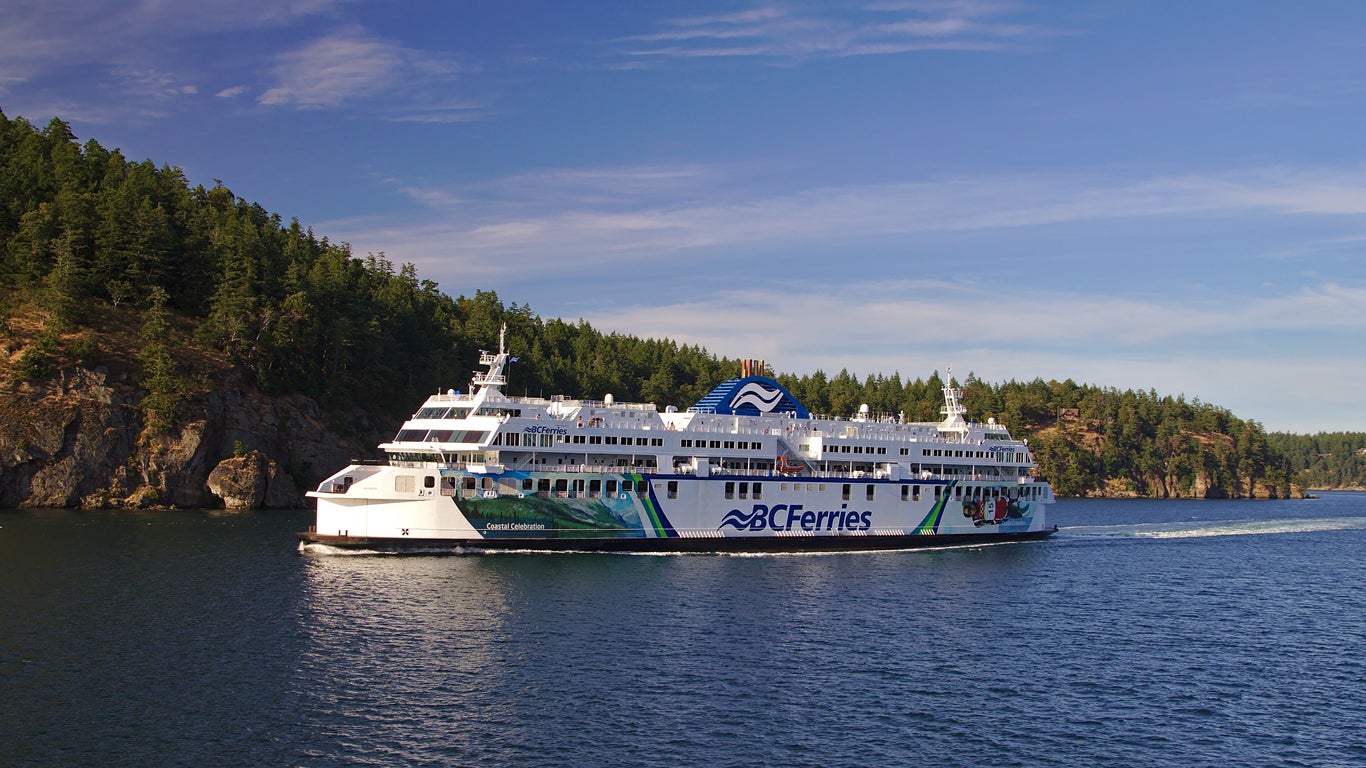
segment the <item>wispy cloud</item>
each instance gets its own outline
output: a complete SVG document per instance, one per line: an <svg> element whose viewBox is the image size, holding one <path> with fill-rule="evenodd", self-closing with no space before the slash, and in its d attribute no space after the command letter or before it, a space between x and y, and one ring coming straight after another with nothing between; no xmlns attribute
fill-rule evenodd
<svg viewBox="0 0 1366 768"><path fill-rule="evenodd" d="M675 339L730 357L763 357L781 370L799 373L849 371L862 375L899 372L910 379L952 367L959 378L971 372L987 380L1066 378L1108 386L1155 388L1163 394L1184 394L1228 407L1243 417L1264 420L1274 429L1305 430L1332 428L1292 409L1306 381L1314 382L1315 398L1338 407L1349 424L1366 419L1366 406L1356 394L1353 376L1366 375L1366 361L1358 356L1364 340L1351 341L1366 324L1366 289L1331 285L1287 295L1229 298L1196 306L1180 298L1112 299L1061 290L1033 289L1026 294L1005 294L988 282L880 281L816 286L795 283L726 291L699 301L636 303L620 307L589 308L583 318L602 329L631 329L632 334ZM1277 333L1303 340L1279 351L1280 364L1268 364L1265 350L1248 351L1230 337ZM1344 368L1323 365L1321 347L1340 349ZM1254 390L1246 385L1252 379L1263 384Z"/></svg>
<svg viewBox="0 0 1366 768"><path fill-rule="evenodd" d="M324 13L351 0L243 0L229 4L190 4L169 0L14 0L0 5L0 69L9 82L21 82L71 66L96 65L139 68L158 55L170 53L178 44L205 34L279 26Z"/></svg>
<svg viewBox="0 0 1366 768"><path fill-rule="evenodd" d="M373 37L356 27L331 32L296 49L279 55L271 71L274 84L257 97L260 104L272 106L287 106L308 109L332 109L368 102L376 107L375 115L402 122L455 122L478 119L484 114L481 105L459 101L441 93L468 70L449 55L413 49L389 40Z"/></svg>
<svg viewBox="0 0 1366 768"><path fill-rule="evenodd" d="M114 120L166 115L174 100L209 92L225 100L256 91L260 105L306 109L334 109L363 104L369 116L399 122L449 123L487 118L489 111L484 105L452 95L455 80L472 69L446 54L415 49L369 34L357 26L338 26L337 11L353 0L244 0L230 4L190 4L160 0L19 0L0 6L0 96L23 86L26 112L42 105L66 105L63 116ZM298 28L319 22L332 29L272 59L264 68L232 34ZM192 51L205 48L207 39L226 52L208 62ZM72 82L99 85L83 95L69 92Z"/></svg>
<svg viewBox="0 0 1366 768"><path fill-rule="evenodd" d="M891 54L922 50L990 50L1017 46L1027 40L1039 40L1062 32L1042 26L1004 21L1029 10L1016 4L953 0L942 2L898 2L876 3L857 8L770 4L731 14L673 18L662 23L659 30L619 40L626 54L631 57L678 58L756 57L779 60Z"/></svg>
<svg viewBox="0 0 1366 768"><path fill-rule="evenodd" d="M300 48L280 55L273 70L277 84L264 92L257 100L262 104L310 107L335 107L345 102L372 95L399 79L401 72L410 66L406 50L392 43L367 37L358 30L349 30L315 40Z"/></svg>
<svg viewBox="0 0 1366 768"><path fill-rule="evenodd" d="M386 252L408 251L405 260L476 264L492 273L567 258L594 265L631 264L685 252L695 260L723 259L736 249L777 248L823 243L835 248L856 238L893 238L932 233L1036 227L1084 222L1220 215L1366 215L1366 168L1262 169L1217 174L1164 176L1122 180L1099 174L1056 174L966 177L903 183L815 188L779 195L746 193L741 179L699 166L523 174L468 189L439 190L407 188L409 197L443 205L461 200L421 223L399 222L374 228L362 221L329 223L354 243L385 243Z"/></svg>
<svg viewBox="0 0 1366 768"><path fill-rule="evenodd" d="M252 78L224 72L239 46L229 35L290 25L314 16L324 16L352 0L243 0L229 4L175 2L171 0L16 0L0 4L0 93L12 109L16 103L28 115L58 114L67 119L94 122L134 122L168 115L182 103L203 92L224 94L224 85L212 82L226 76L242 82ZM208 62L199 53L208 47L225 51Z"/></svg>

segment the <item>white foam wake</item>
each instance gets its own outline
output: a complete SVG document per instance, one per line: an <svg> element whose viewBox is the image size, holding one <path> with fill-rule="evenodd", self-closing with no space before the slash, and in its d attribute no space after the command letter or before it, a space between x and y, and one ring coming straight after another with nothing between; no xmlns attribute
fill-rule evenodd
<svg viewBox="0 0 1366 768"><path fill-rule="evenodd" d="M1280 534L1366 529L1366 517L1304 518L1257 520L1192 521L1098 526L1067 526L1060 529L1060 533L1069 536L1096 537L1128 537L1161 539Z"/></svg>

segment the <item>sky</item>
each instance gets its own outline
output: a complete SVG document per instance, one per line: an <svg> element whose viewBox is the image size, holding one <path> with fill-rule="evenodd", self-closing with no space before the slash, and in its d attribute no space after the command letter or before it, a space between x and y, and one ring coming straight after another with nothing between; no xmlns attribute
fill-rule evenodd
<svg viewBox="0 0 1366 768"><path fill-rule="evenodd" d="M216 184L354 250L408 263L452 297L487 289L546 318L584 319L600 330L702 345L717 355L764 359L779 372L927 377L936 370L992 381L1054 379L1199 399L1280 432L1366 431L1366 2L940 0L611 2L283 0L185 3L180 0L10 0L0 5L0 111L43 126L53 115L126 157L180 167L192 184Z"/></svg>

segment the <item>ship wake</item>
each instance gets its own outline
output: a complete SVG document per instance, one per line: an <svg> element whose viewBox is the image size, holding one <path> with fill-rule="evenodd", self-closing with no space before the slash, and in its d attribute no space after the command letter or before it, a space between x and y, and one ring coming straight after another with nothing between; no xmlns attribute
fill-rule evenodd
<svg viewBox="0 0 1366 768"><path fill-rule="evenodd" d="M1294 518L1259 520L1235 520L1191 521L1094 526L1063 526L1058 533L1064 537L1097 538L1133 538L1166 539L1306 533L1327 531L1366 530L1366 517Z"/></svg>

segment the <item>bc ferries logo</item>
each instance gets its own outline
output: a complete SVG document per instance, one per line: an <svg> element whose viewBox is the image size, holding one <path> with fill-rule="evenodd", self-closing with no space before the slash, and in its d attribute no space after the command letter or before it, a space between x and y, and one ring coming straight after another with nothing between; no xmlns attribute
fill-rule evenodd
<svg viewBox="0 0 1366 768"><path fill-rule="evenodd" d="M782 390L770 388L756 382L750 382L736 391L729 404L731 409L737 409L745 405L749 405L764 413L770 412L780 403L784 394Z"/></svg>
<svg viewBox="0 0 1366 768"><path fill-rule="evenodd" d="M849 532L866 531L871 528L871 511L847 510L847 504L842 504L840 510L805 510L801 504L777 504L770 506L756 503L748 513L735 508L726 513L717 529L730 527L738 531L761 531L788 532L796 530L811 532Z"/></svg>

